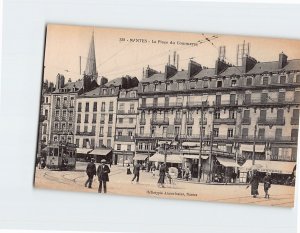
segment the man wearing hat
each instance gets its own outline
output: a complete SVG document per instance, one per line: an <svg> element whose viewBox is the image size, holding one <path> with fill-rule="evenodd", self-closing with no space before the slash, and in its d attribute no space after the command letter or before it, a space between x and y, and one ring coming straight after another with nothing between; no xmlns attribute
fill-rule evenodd
<svg viewBox="0 0 300 233"><path fill-rule="evenodd" d="M86 169L86 173L88 177L88 179L85 183L85 186L86 188L88 184L88 188L92 188L92 184L94 175L96 175L96 167L94 163L95 161L94 157L93 159L92 157L91 162L89 162Z"/></svg>
<svg viewBox="0 0 300 233"><path fill-rule="evenodd" d="M264 188L265 194L265 198L268 198L269 200L270 195L269 197L269 192L268 192L271 186L271 173L267 172L265 177L263 178Z"/></svg>
<svg viewBox="0 0 300 233"><path fill-rule="evenodd" d="M107 181L108 183L109 179L108 173L110 173L110 169L109 168L106 164L106 160L104 159L102 159L100 164L97 169L97 174L99 182L98 194L102 192L102 184L103 182L104 193L108 192L107 191L107 188L106 183Z"/></svg>

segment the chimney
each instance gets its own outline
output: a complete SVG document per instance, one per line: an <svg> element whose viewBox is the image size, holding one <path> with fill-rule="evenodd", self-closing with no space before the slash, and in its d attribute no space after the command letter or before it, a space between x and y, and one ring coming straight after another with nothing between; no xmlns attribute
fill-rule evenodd
<svg viewBox="0 0 300 233"><path fill-rule="evenodd" d="M247 55L243 57L242 58L242 71L243 73L247 73L249 71L256 65L257 61L256 59Z"/></svg>
<svg viewBox="0 0 300 233"><path fill-rule="evenodd" d="M165 79L168 79L173 76L177 73L177 70L175 66L171 65L166 65L165 68Z"/></svg>
<svg viewBox="0 0 300 233"><path fill-rule="evenodd" d="M190 78L194 76L199 73L202 69L202 68L201 64L198 63L191 60L190 61L188 67L188 77Z"/></svg>
<svg viewBox="0 0 300 233"><path fill-rule="evenodd" d="M58 73L56 77L56 90L60 89L60 74Z"/></svg>
<svg viewBox="0 0 300 233"><path fill-rule="evenodd" d="M288 59L287 55L282 52L279 54L279 59L278 68L281 69L286 66L287 62L287 57Z"/></svg>
<svg viewBox="0 0 300 233"><path fill-rule="evenodd" d="M145 78L148 78L152 76L153 75L158 73L158 71L157 71L153 69L152 69L148 66L145 72Z"/></svg>
<svg viewBox="0 0 300 233"><path fill-rule="evenodd" d="M216 61L215 66L215 75L217 75L224 71L226 69L231 66L231 65L227 63L223 60L220 60L219 57Z"/></svg>
<svg viewBox="0 0 300 233"><path fill-rule="evenodd" d="M61 74L60 81L60 88L63 88L65 84L65 77L62 75Z"/></svg>

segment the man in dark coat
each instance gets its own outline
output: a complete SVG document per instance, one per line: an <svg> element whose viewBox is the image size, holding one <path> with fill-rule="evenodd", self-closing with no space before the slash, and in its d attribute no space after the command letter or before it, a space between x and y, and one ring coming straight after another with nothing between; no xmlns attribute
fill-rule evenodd
<svg viewBox="0 0 300 233"><path fill-rule="evenodd" d="M252 198L256 198L257 195L259 195L258 190L259 182L259 178L257 170L253 170L253 174L251 178L249 183L251 184L251 195L254 197Z"/></svg>
<svg viewBox="0 0 300 233"><path fill-rule="evenodd" d="M164 181L166 173L166 166L164 162L160 167L159 172L159 178L158 183L159 187L164 187Z"/></svg>
<svg viewBox="0 0 300 233"><path fill-rule="evenodd" d="M88 177L88 179L85 183L85 186L86 188L88 184L88 188L92 188L92 184L94 175L96 175L96 168L95 163L94 165L95 159L93 158L90 160L92 161L87 164L86 173Z"/></svg>
<svg viewBox="0 0 300 233"><path fill-rule="evenodd" d="M101 163L98 167L97 171L98 181L99 179L99 184L98 193L101 193L102 191L102 185L103 183L104 193L108 192L107 191L107 187L106 183L107 181L108 183L109 179L108 173L110 173L110 169L109 168L107 164L106 166L106 160L102 158Z"/></svg>
<svg viewBox="0 0 300 233"><path fill-rule="evenodd" d="M138 161L134 166L133 172L134 176L131 182L132 182L136 179L134 178L137 178L136 182L138 183L139 181L139 177L141 166L141 165Z"/></svg>

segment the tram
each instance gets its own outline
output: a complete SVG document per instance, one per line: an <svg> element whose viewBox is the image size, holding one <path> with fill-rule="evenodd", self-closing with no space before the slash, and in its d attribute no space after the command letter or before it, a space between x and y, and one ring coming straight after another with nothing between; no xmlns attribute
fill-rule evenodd
<svg viewBox="0 0 300 233"><path fill-rule="evenodd" d="M58 142L48 145L47 149L46 166L48 169L55 170L74 170L76 166L76 157L75 159L76 151L76 144Z"/></svg>

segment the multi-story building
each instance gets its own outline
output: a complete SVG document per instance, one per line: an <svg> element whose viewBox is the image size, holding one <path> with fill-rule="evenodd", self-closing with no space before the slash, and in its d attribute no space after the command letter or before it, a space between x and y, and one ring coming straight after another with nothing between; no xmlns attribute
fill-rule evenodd
<svg viewBox="0 0 300 233"><path fill-rule="evenodd" d="M193 61L189 63L188 70L177 71L176 67L166 64L165 73L160 73L150 68L146 69L146 75L140 82L138 91L139 101L136 142L137 146L136 151L143 153L154 153L157 145L163 140L173 141L175 137L180 141L179 149L191 146L199 146L202 139L202 149L206 149L206 145L212 145L219 156L230 158L236 157L240 163L252 158L254 141L255 143L255 159L270 160L296 161L300 96L300 60L288 60L286 55L281 53L278 60L273 62L258 62L250 56L243 58L242 65L237 67L218 59L214 68L206 68ZM187 152L186 161L198 168L198 148L194 158L191 153Z"/></svg>
<svg viewBox="0 0 300 233"><path fill-rule="evenodd" d="M107 80L103 81L99 87L89 92L84 93L79 96L77 100L76 133L75 141L78 148L84 148L99 149L94 151L94 155L101 155L105 156L102 149L104 147L112 150L115 146L115 140L117 113L117 105L120 89L130 88L132 84L136 85L136 79L132 79L128 77L123 77L112 80L106 84ZM116 162L117 158L114 153L112 160Z"/></svg>
<svg viewBox="0 0 300 233"><path fill-rule="evenodd" d="M116 126L115 139L114 151L115 157L115 163L122 163L125 161L132 163L135 150L135 141L134 137L136 132L138 99L137 94L137 87L129 89L124 89L120 90L118 99L117 114Z"/></svg>

